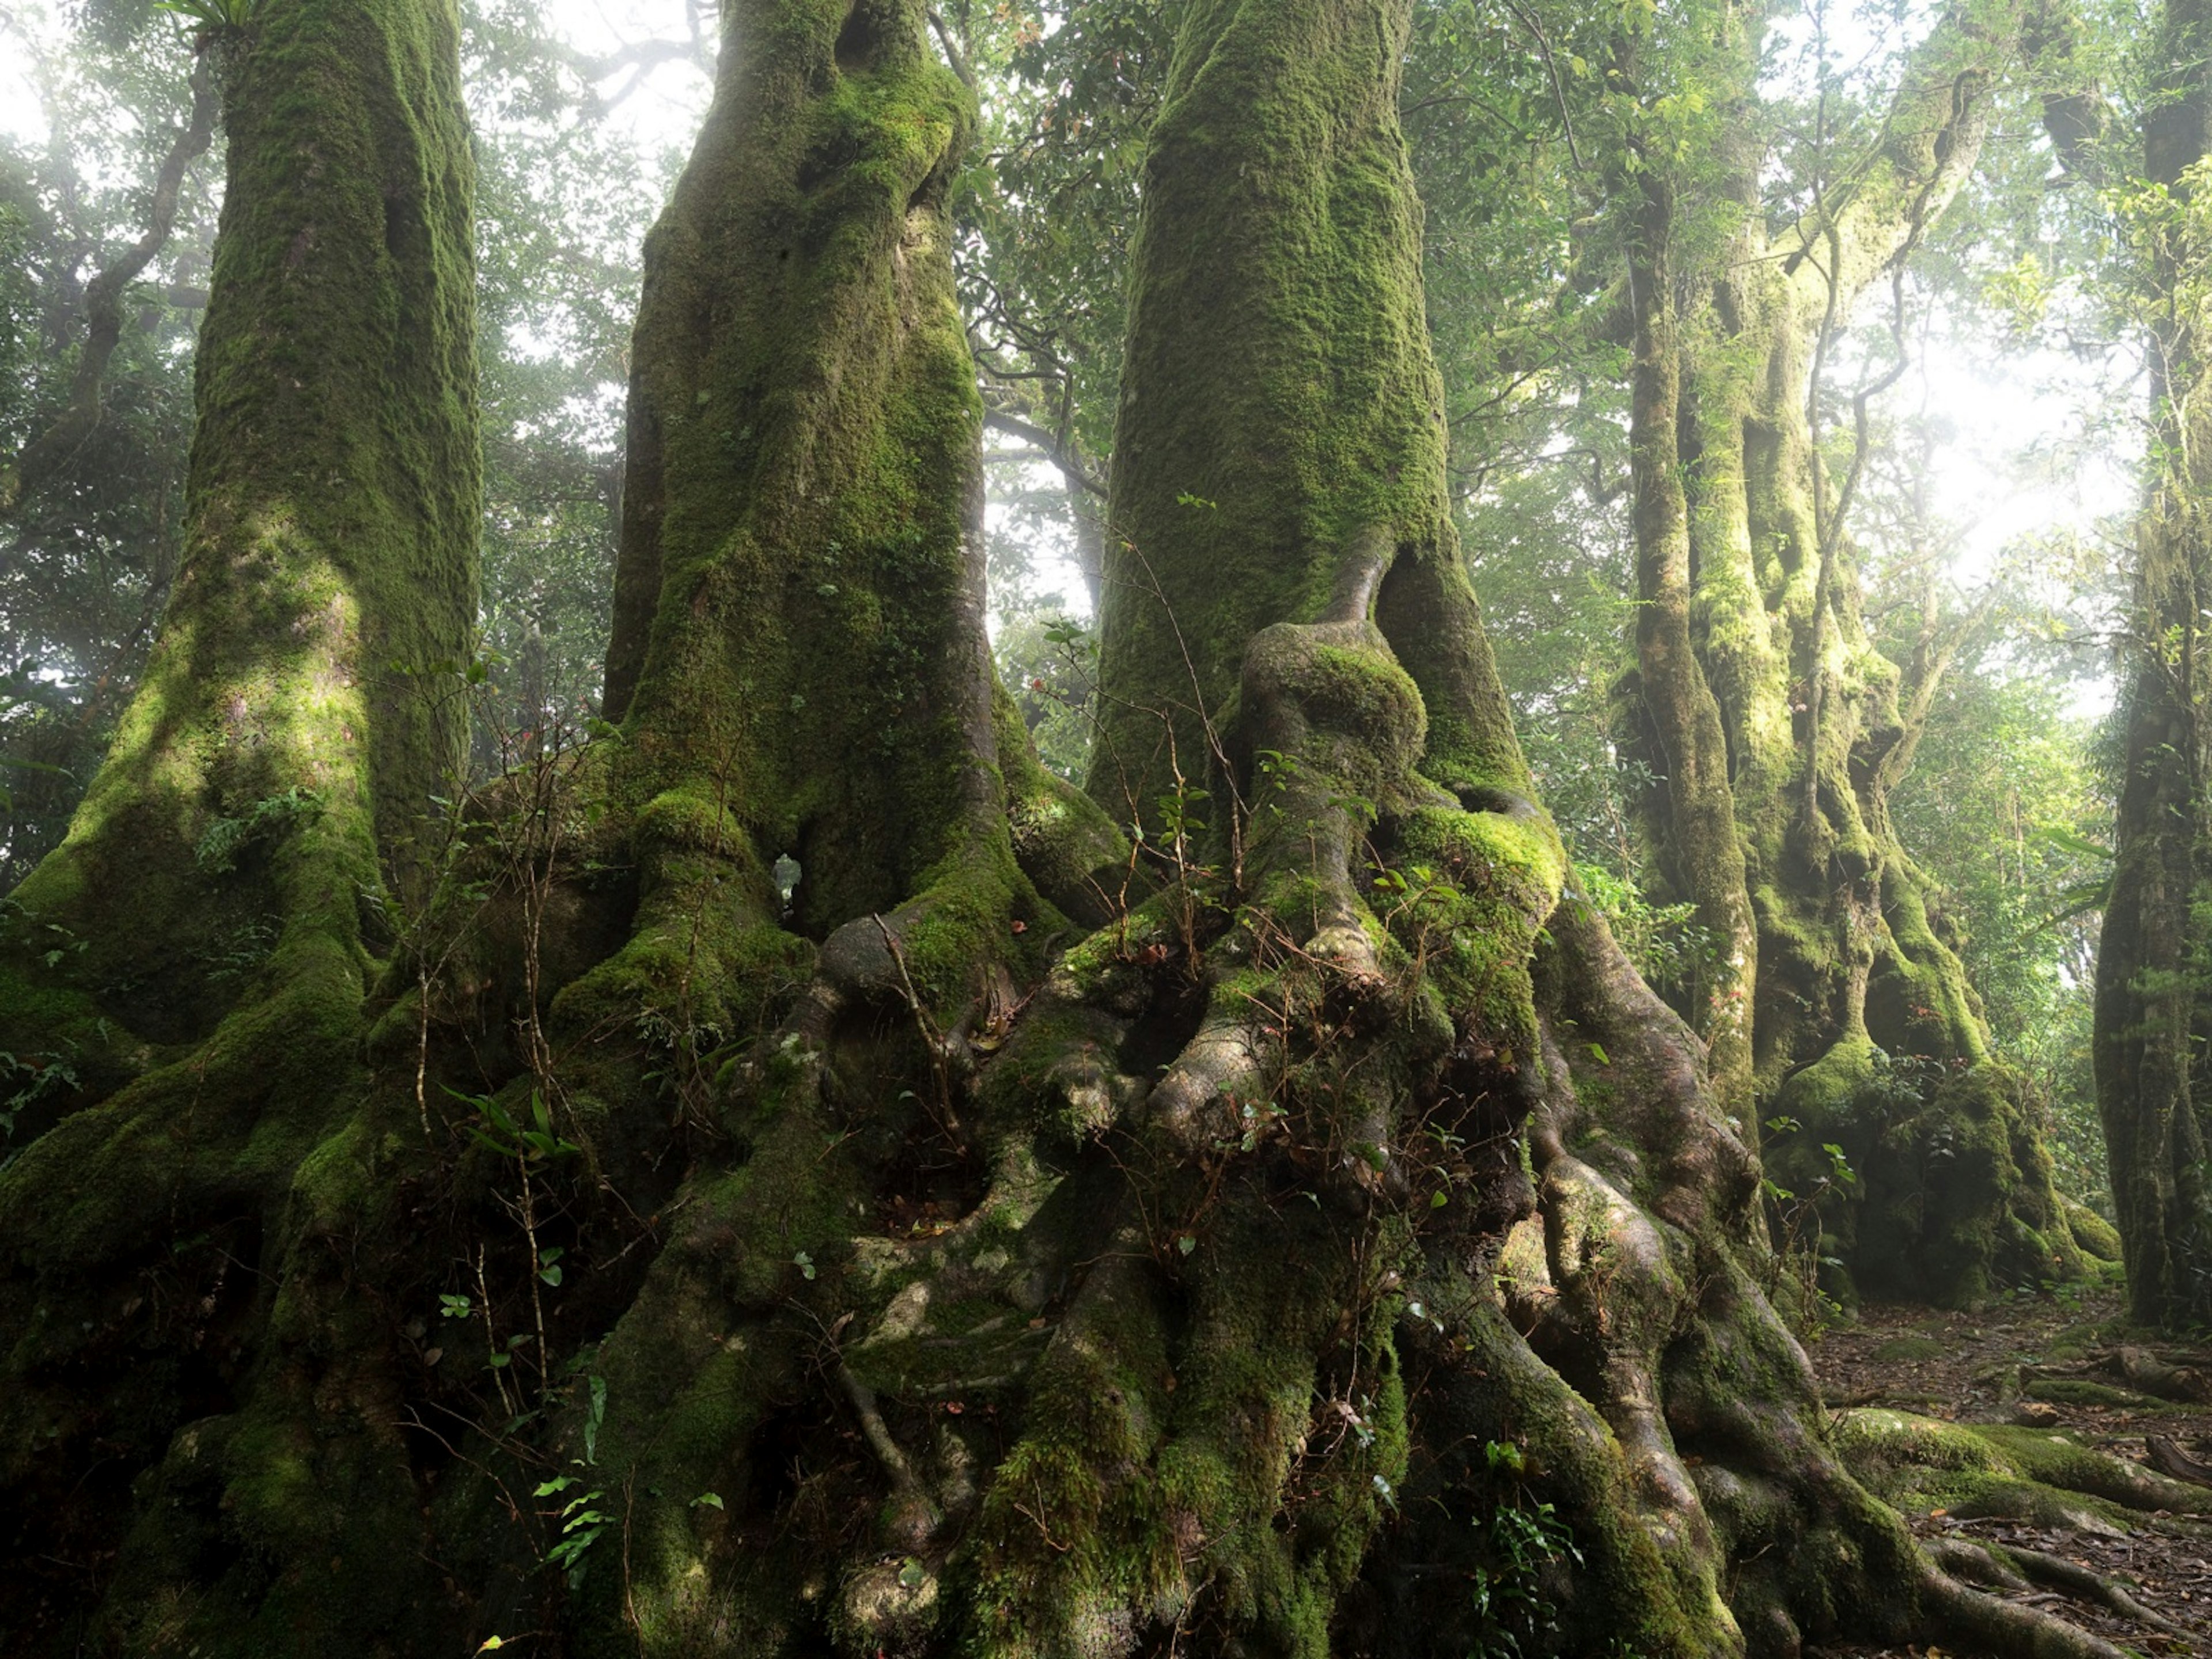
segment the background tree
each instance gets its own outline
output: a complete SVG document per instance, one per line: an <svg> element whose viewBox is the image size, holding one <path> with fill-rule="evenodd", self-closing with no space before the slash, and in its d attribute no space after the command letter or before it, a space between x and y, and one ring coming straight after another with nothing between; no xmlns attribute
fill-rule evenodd
<svg viewBox="0 0 2212 1659"><path fill-rule="evenodd" d="M191 344L205 295L215 168L199 158L211 143L215 70L163 29L129 28L105 15L88 21L64 50L18 32L50 129L46 143L0 151L0 235L7 239L5 410L0 414L0 886L11 886L59 841L136 684L176 565L190 427Z"/></svg>
<svg viewBox="0 0 2212 1659"><path fill-rule="evenodd" d="M1692 902L1713 945L1694 1008L1723 1096L1745 1123L1766 1119L1776 1179L1796 1190L1826 1181L1827 1243L1865 1286L1960 1303L2008 1284L2078 1274L2081 1262L2012 1073L1996 1063L1956 952L1930 917L1926 883L1899 843L1888 806L1962 633L1936 617L1902 667L1881 656L1867 632L1848 521L1869 447L1867 405L1903 368L1905 263L1972 170L2020 25L2004 9L1950 9L1905 61L1885 107L1854 109L1851 90L1832 81L1821 39L1809 113L1782 200L1761 181L1774 139L1755 82L1757 24L1722 15L1661 56L1624 40L1606 70L1621 135L1612 167L1634 321L1638 754L1656 781L1646 799L1667 893ZM1838 331L1866 293L1884 287L1893 315L1892 348L1850 398L1855 434L1836 459L1819 423L1837 416Z"/></svg>
<svg viewBox="0 0 2212 1659"><path fill-rule="evenodd" d="M2146 1322L2176 1322L2210 1306L2205 1233L2204 1139L2192 1079L2203 1034L2198 850L2203 832L2204 682L2199 641L2206 581L2204 418L2197 394L2206 371L2200 314L2205 266L2205 210L2196 191L2212 112L2206 52L2212 41L2212 9L2175 3L2160 8L2143 80L2141 176L2118 186L2120 216L2135 262L2131 311L2148 337L2153 437L2146 503L2137 526L2134 594L2125 639L2124 738L2112 881L2097 969L2096 1075L2133 1313ZM2095 179L2115 143L2069 152Z"/></svg>

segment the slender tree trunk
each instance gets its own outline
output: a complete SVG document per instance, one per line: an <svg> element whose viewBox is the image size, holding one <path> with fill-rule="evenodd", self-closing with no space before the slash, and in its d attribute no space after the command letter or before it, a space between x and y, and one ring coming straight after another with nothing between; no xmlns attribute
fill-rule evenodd
<svg viewBox="0 0 2212 1659"><path fill-rule="evenodd" d="M88 283L84 294L85 331L68 405L9 465L0 466L0 511L13 511L74 460L100 423L106 371L122 336L124 296L127 289L169 242L185 175L212 141L219 94L216 64L204 51L197 52L189 82L191 98L185 127L178 132L155 176L148 225L139 240Z"/></svg>
<svg viewBox="0 0 2212 1659"><path fill-rule="evenodd" d="M1820 1254L1841 1257L1861 1287L1953 1304L2081 1270L2045 1152L2023 1113L2020 1081L1990 1057L1985 1030L1956 954L1931 917L1929 884L1897 840L1887 800L1908 762L1945 653L1924 653L1909 674L1881 657L1866 635L1846 519L1857 462L1840 479L1826 473L1812 422L1830 343L1872 287L1901 306L1899 270L1972 169L1988 121L1988 82L2013 49L2017 19L1952 13L1914 52L1876 148L1798 222L1770 235L1758 210L1752 37L1719 40L1715 58L1738 84L1720 142L1731 171L1718 195L1738 228L1689 270L1676 257L1686 213L1664 155L1649 156L1615 181L1633 224L1630 278L1636 304L1639 738L1658 781L1648 801L1661 872L1698 910L1712 958L1690 992L1719 1086L1747 1133L1754 1115L1778 1124L1765 1149L1776 1181L1796 1195L1820 1194Z"/></svg>
<svg viewBox="0 0 2212 1659"><path fill-rule="evenodd" d="M2096 984L2094 1066L2133 1316L2149 1323L2179 1323L2212 1308L2212 1240L2205 1237L2204 1137L2196 1097L2197 1054L2206 1028L2200 851L2206 833L2204 712L2212 696L2201 623L2212 589L2205 506L2212 484L2204 344L2196 319L2205 255L2201 206L2182 183L2186 170L2207 155L2212 94L2205 54L2212 44L2212 7L2176 0L2161 9L2157 40L2160 93L2144 117L2144 172L2167 206L2143 220L2151 307L2152 430L2150 495L2137 526L2135 598L2127 649L2124 701L2125 759L2116 830L2117 862L2100 942Z"/></svg>

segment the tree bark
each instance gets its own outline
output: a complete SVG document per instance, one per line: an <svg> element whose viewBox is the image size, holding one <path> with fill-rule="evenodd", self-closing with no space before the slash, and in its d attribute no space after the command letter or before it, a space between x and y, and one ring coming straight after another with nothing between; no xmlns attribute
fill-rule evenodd
<svg viewBox="0 0 2212 1659"><path fill-rule="evenodd" d="M1984 1026L1929 890L1892 828L1887 799L1908 763L1942 658L1928 656L1917 681L1881 655L1866 633L1845 517L1854 478L1827 476L1812 421L1829 345L1869 288L1897 274L1971 171L1989 119L1989 82L2014 50L2018 18L1962 9L1947 14L1911 57L1877 143L1796 222L1770 235L1759 206L1755 20L1715 41L1717 120L1721 181L1681 185L1663 146L1632 132L1613 186L1628 222L1638 361L1633 422L1639 589L1633 740L1657 780L1645 803L1662 872L1709 933L1709 961L1686 996L1723 1097L1744 1133L1772 1119L1765 1152L1775 1180L1795 1196L1819 1196L1820 1254L1846 1261L1850 1287L1954 1304L2082 1270L2015 1077L1990 1055ZM1735 228L1685 256L1686 224L1717 206ZM1616 68L1631 86L1641 73L1629 41Z"/></svg>
<svg viewBox="0 0 2212 1659"><path fill-rule="evenodd" d="M2205 514L2212 468L2207 459L2206 356L2193 298L2203 282L2203 210L2183 183L2186 170L2207 155L2212 95L2203 54L2212 40L2212 7L2172 0L2159 13L2157 88L2143 120L2144 170L2156 204L2137 221L2150 318L2152 416L2148 497L2137 524L2134 599L2125 649L2125 759L2116 827L2116 862L2097 964L2094 1040L2096 1081L2133 1317L2152 1324L2179 1324L2212 1308L2204 1212L2204 1136L2196 1094L2197 1056L2205 1033L2200 851L2207 830L2204 710L2211 696L2200 622L2212 586Z"/></svg>
<svg viewBox="0 0 2212 1659"><path fill-rule="evenodd" d="M289 1416L273 1402L298 1391L273 1331L314 1322L252 1288L280 1273L298 1218L342 1186L362 1066L362 996L392 920L423 881L433 798L454 788L464 714L451 690L471 649L479 526L471 160L458 83L458 20L432 0L269 0L250 33L228 33L208 51L224 74L228 185L196 374L197 425L177 581L147 672L65 842L9 897L0 943L0 1047L38 1073L0 1182L3 1475L15 1494L3 1626L67 1644L93 1628L123 1649L143 1647L165 1620L216 1620L228 1642L251 1645L250 1630L327 1624L346 1606L367 1629L406 1622L388 1558L328 1547L333 1498L318 1480L391 1493L389 1463L342 1462L312 1432L316 1422L374 1420L343 1362L326 1371L322 1411ZM258 1609L216 1595L167 1611L139 1598L171 1580L173 1540L155 1526L134 1532L129 1474L216 1485L240 1533L264 1539L272 1556L312 1550L325 1564L313 1583L262 1584ZM54 1559L94 1564L95 1583L114 1587L94 1625L56 1625ZM379 1421L371 1439L391 1450L397 1433Z"/></svg>

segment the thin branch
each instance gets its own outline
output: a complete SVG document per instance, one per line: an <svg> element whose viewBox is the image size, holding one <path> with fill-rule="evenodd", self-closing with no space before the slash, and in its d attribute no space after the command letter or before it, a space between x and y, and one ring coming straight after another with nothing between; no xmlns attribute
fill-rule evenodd
<svg viewBox="0 0 2212 1659"><path fill-rule="evenodd" d="M951 67L963 83L972 90L978 87L975 72L941 15L933 7L927 10L926 15L945 52Z"/></svg>
<svg viewBox="0 0 2212 1659"><path fill-rule="evenodd" d="M1586 168L1575 137L1563 87L1547 39L1535 21L1513 0L1505 0L1506 7L1530 33L1546 68L1560 114L1564 133L1574 166L1579 171Z"/></svg>
<svg viewBox="0 0 2212 1659"><path fill-rule="evenodd" d="M985 414L985 426L1030 443L1071 481L1086 492L1103 500L1109 492L1106 482L1090 470L1073 453L1072 447L1040 426L1004 410L990 409Z"/></svg>

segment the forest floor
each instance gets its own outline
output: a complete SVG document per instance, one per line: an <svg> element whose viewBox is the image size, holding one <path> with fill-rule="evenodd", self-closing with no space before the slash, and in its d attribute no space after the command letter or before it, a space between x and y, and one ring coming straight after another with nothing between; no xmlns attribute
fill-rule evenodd
<svg viewBox="0 0 2212 1659"><path fill-rule="evenodd" d="M1807 1346L1832 1410L1876 1405L1960 1423L2032 1423L2138 1463L2147 1461L2146 1435L2166 1437L2201 1462L2212 1462L2212 1407L2177 1405L2094 1384L2068 1383L2061 1376L2087 1371L2082 1358L2124 1339L2119 1293L2109 1289L2078 1297L2024 1297L1970 1313L1872 1304ZM2086 1515L2089 1526L2049 1528L2002 1518L1963 1516L1936 1509L1906 1517L1919 1535L2012 1544L2054 1554L2120 1581L2140 1604L2191 1633L2179 1637L2145 1626L2097 1605L2046 1589L2009 1598L2039 1605L2130 1651L2212 1659L2212 1529L2121 1531ZM1810 1659L1987 1659L1973 1648L1850 1646L1808 1650ZM2186 1353L2191 1363L2212 1372L2212 1348ZM2185 1352L2162 1342L2160 1351L2183 1358Z"/></svg>

